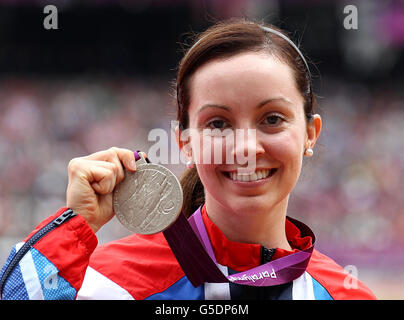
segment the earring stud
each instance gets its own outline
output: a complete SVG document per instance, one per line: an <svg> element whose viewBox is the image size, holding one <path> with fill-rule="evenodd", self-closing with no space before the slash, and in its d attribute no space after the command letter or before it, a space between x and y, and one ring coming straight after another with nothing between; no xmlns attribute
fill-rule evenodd
<svg viewBox="0 0 404 320"><path fill-rule="evenodd" d="M195 164L194 163L193 159L191 159L186 162L186 167L189 169L193 168Z"/></svg>
<svg viewBox="0 0 404 320"><path fill-rule="evenodd" d="M313 156L314 152L312 148L306 148L304 154L305 155L308 157L309 157Z"/></svg>

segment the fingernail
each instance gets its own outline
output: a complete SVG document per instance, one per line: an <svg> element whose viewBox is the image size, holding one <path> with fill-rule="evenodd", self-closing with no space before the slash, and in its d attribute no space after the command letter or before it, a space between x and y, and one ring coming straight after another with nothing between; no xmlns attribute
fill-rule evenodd
<svg viewBox="0 0 404 320"><path fill-rule="evenodd" d="M129 164L127 165L129 165L129 169L134 170L136 170L136 161L134 160L130 160Z"/></svg>

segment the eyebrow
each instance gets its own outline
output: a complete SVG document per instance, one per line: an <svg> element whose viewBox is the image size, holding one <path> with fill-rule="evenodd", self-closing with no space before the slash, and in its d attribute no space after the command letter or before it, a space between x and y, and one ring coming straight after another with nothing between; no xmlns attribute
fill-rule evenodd
<svg viewBox="0 0 404 320"><path fill-rule="evenodd" d="M258 109L271 102L280 101L282 101L288 104L292 104L292 102L290 100L283 97L273 97L275 98L271 98L264 100L257 105L256 108L257 109ZM199 113L203 111L204 109L209 108L218 108L230 111L230 109L228 106L224 105L210 103L206 103L208 104L205 104L199 109L197 113Z"/></svg>

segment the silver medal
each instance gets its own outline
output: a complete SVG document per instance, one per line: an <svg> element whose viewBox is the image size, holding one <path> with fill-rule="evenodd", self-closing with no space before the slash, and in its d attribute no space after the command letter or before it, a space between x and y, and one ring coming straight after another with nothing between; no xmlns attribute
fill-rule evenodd
<svg viewBox="0 0 404 320"><path fill-rule="evenodd" d="M182 188L176 176L168 169L160 165L151 163L147 163L140 153L140 158L136 163L137 167L136 171L132 172L125 170L125 178L115 188L113 194L113 204L115 213L118 220L129 230L135 233L142 234L154 234L165 230L176 220L181 211L183 200Z"/></svg>

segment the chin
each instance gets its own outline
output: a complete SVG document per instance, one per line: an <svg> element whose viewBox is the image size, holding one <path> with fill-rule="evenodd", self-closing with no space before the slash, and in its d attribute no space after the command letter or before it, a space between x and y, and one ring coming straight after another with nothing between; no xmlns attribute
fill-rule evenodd
<svg viewBox="0 0 404 320"><path fill-rule="evenodd" d="M253 215L258 214L264 212L268 212L272 208L278 203L277 199L274 199L266 194L261 195L251 196L232 196L227 198L224 204L224 206L228 207L231 211L236 212L242 215Z"/></svg>

